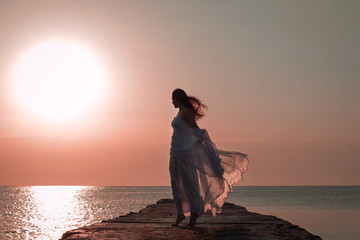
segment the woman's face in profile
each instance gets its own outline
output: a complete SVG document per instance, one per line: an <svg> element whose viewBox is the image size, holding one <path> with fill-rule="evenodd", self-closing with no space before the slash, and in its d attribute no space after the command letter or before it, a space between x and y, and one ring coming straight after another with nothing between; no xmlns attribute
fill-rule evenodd
<svg viewBox="0 0 360 240"><path fill-rule="evenodd" d="M178 108L179 106L179 102L176 98L172 97L172 103L174 106L174 108Z"/></svg>

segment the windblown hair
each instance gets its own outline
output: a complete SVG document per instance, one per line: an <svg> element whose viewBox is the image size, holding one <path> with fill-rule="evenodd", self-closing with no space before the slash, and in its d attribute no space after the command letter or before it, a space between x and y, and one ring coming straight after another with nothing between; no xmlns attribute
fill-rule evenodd
<svg viewBox="0 0 360 240"><path fill-rule="evenodd" d="M195 120L198 120L205 116L204 111L204 109L207 109L207 106L200 101L200 100L195 97L191 96L188 96L184 90L177 88L179 89L175 89L172 94L173 98L178 100L180 103L189 108L192 110L195 116Z"/></svg>

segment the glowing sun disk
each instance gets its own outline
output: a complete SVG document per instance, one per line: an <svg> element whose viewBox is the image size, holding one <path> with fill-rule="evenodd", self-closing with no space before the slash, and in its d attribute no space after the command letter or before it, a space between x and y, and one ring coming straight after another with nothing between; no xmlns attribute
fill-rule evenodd
<svg viewBox="0 0 360 240"><path fill-rule="evenodd" d="M53 119L66 119L89 108L96 100L100 94L104 76L104 72L99 63L92 53L87 49L81 45L71 41L63 40L53 40L40 43L33 47L24 54L17 66L13 78L15 90L21 101L31 110L43 116Z"/></svg>

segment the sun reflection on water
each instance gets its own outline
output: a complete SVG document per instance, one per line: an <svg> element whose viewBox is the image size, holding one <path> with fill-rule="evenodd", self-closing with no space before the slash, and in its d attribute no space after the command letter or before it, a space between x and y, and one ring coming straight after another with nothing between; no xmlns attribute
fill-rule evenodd
<svg viewBox="0 0 360 240"><path fill-rule="evenodd" d="M171 191L169 187L153 187L89 186L22 186L16 187L0 186L0 239L59 239L67 231L115 217L126 214L130 211L137 211L147 205L152 204L160 198L171 198Z"/></svg>
<svg viewBox="0 0 360 240"><path fill-rule="evenodd" d="M72 226L77 225L79 219L83 218L86 213L85 212L79 196L87 187L81 186L35 186L30 188L31 197L28 203L34 208L36 213L28 217L28 220L30 224L44 234L42 234L41 238L46 239L51 239L55 236L61 236L65 231L72 228ZM34 238L39 239L40 236L34 236L34 232L28 231L30 232L26 232L26 238L30 239Z"/></svg>

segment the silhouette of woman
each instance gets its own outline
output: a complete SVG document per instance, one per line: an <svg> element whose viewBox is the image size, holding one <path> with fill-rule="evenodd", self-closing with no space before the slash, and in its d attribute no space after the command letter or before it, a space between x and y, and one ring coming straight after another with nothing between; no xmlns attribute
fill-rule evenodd
<svg viewBox="0 0 360 240"><path fill-rule="evenodd" d="M211 140L206 130L198 128L197 121L204 116L203 110L208 107L202 103L199 99L187 95L183 89L175 89L172 94L172 102L175 108L179 108L179 112L173 120L171 124L173 128L170 155L170 164L169 168L170 172L173 197L176 204L177 212L177 218L173 226L178 226L181 221L185 219L185 214L190 213L190 221L187 226L193 227L196 223L197 219L200 215L208 210L212 211L213 216L221 212L221 207L225 203L228 193L232 191L232 185L239 183L242 179L242 175L247 169L248 162L247 155L239 152L234 152L217 150L216 146Z"/></svg>

